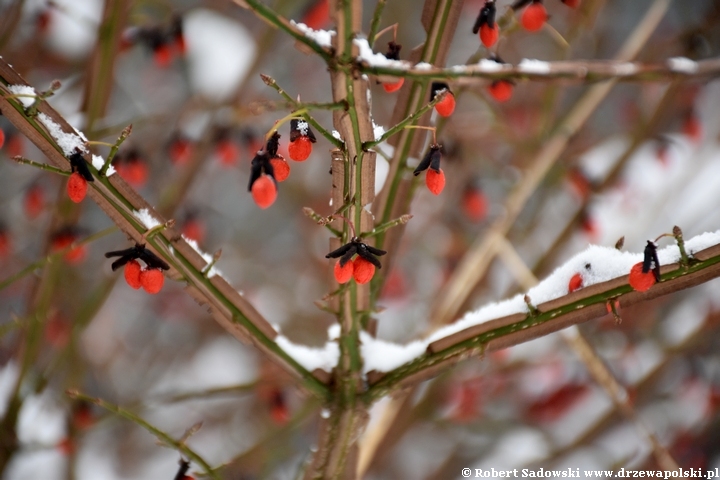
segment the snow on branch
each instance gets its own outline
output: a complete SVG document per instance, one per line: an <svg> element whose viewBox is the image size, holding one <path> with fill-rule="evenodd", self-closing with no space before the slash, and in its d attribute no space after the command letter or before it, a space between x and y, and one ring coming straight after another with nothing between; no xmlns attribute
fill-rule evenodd
<svg viewBox="0 0 720 480"><path fill-rule="evenodd" d="M390 64L384 61L376 61L377 55L362 55L360 59L362 73L368 74L419 79L454 79L458 85L477 83L478 79L494 80L499 79L514 79L518 78L538 80L569 79L584 81L595 81L607 79L616 79L638 81L665 81L678 77L710 77L720 75L720 57L697 61L682 57L671 58L661 63L638 63L608 60L581 60L549 62L532 59L524 59L517 65L502 63L484 59L475 64L453 66L446 68L433 67L427 64L410 66L405 62L394 62Z"/></svg>
<svg viewBox="0 0 720 480"><path fill-rule="evenodd" d="M622 307L664 295L705 282L720 275L720 231L699 235L685 242L685 249L692 259L688 267L678 264L681 258L680 249L674 244L658 250L663 280L644 293L636 292L628 284L627 275L633 265L643 261L643 254L622 252L612 248L591 246L555 270L551 275L525 294L521 294L504 301L490 304L468 313L455 323L441 328L426 338L403 345L393 344L367 336L363 336L363 353L365 357L365 369L370 387L368 394L373 398L381 396L391 389L429 378L438 369L467 357L525 342L572 325L605 315L608 301L619 300ZM568 294L569 280L576 274L581 274L584 288ZM531 312L526 297L533 307Z"/></svg>

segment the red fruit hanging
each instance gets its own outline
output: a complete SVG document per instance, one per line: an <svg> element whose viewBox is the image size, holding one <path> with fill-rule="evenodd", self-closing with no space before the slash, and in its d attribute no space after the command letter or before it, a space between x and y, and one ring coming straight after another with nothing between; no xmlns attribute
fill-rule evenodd
<svg viewBox="0 0 720 480"><path fill-rule="evenodd" d="M493 98L497 101L502 103L508 101L512 96L513 89L513 85L511 82L504 80L496 80L488 87L488 91Z"/></svg>
<svg viewBox="0 0 720 480"><path fill-rule="evenodd" d="M440 82L433 82L431 88L431 101L434 100L437 95L446 90L447 92L442 100L435 104L435 109L438 113L440 115L444 117L449 117L454 111L456 105L454 96L446 83Z"/></svg>
<svg viewBox="0 0 720 480"><path fill-rule="evenodd" d="M164 283L164 275L160 269L152 268L147 268L149 269L142 270L140 274L140 282L143 289L150 294L156 294L160 292Z"/></svg>
<svg viewBox="0 0 720 480"><path fill-rule="evenodd" d="M561 0L564 4L571 8L576 8L579 6L580 2L580 0Z"/></svg>
<svg viewBox="0 0 720 480"><path fill-rule="evenodd" d="M0 225L0 258L6 257L10 251L11 245L9 233L4 226Z"/></svg>
<svg viewBox="0 0 720 480"><path fill-rule="evenodd" d="M488 205L487 199L481 190L472 186L468 186L464 191L461 202L462 210L466 217L471 221L476 222L480 222L486 217Z"/></svg>
<svg viewBox="0 0 720 480"><path fill-rule="evenodd" d="M70 199L75 203L79 203L85 198L87 191L87 181L77 172L75 172L70 175L67 185L67 192Z"/></svg>
<svg viewBox="0 0 720 480"><path fill-rule="evenodd" d="M288 147L288 152L291 159L297 161L304 161L309 157L312 151L312 144L316 142L316 138L309 125L304 119L292 119L290 123L291 124L290 139L290 143Z"/></svg>
<svg viewBox="0 0 720 480"><path fill-rule="evenodd" d="M575 273L571 278L568 285L568 293L571 293L582 288L583 286L583 281L582 277L579 273Z"/></svg>
<svg viewBox="0 0 720 480"><path fill-rule="evenodd" d="M172 163L176 165L182 165L188 162L191 158L193 154L193 146L189 139L178 135L172 140L169 149L169 153Z"/></svg>
<svg viewBox="0 0 720 480"><path fill-rule="evenodd" d="M75 428L79 430L84 430L89 428L95 424L96 419L92 411L90 404L81 400L74 405L72 415L72 423Z"/></svg>
<svg viewBox="0 0 720 480"><path fill-rule="evenodd" d="M334 268L334 275L335 279L338 283L343 284L349 281L353 277L354 269L354 263L349 260L343 266L341 261L336 261Z"/></svg>
<svg viewBox="0 0 720 480"><path fill-rule="evenodd" d="M702 138L703 134L701 122L695 114L691 112L686 117L684 121L682 129L682 133L689 137L693 142L699 142Z"/></svg>
<svg viewBox="0 0 720 480"><path fill-rule="evenodd" d="M436 195L440 194L444 188L445 184L445 177L444 173L440 167L440 163L442 156L442 146L438 144L432 144L428 152L413 173L416 176L423 171L427 170L426 177L426 185L431 192Z"/></svg>
<svg viewBox="0 0 720 480"><path fill-rule="evenodd" d="M78 233L76 229L71 227L65 227L58 231L52 236L51 243L51 251L55 252L56 251L62 250L72 245L78 239ZM86 249L85 245L77 245L77 246L67 251L64 256L65 261L69 263L78 263L85 259Z"/></svg>
<svg viewBox="0 0 720 480"><path fill-rule="evenodd" d="M251 188L252 196L254 201L261 209L265 209L271 206L277 198L277 189L274 179L268 175L264 174L254 182Z"/></svg>
<svg viewBox="0 0 720 480"><path fill-rule="evenodd" d="M426 176L426 185L430 192L435 195L439 195L443 191L446 182L444 172L440 169L436 171L432 168L427 171Z"/></svg>
<svg viewBox="0 0 720 480"><path fill-rule="evenodd" d="M9 134L7 137L5 148L6 153L9 158L12 158L16 156L23 156L24 150L23 136L17 133Z"/></svg>
<svg viewBox="0 0 720 480"><path fill-rule="evenodd" d="M358 284L365 284L369 282L374 275L375 270L375 266L369 261L362 257L358 256L353 262L353 276L355 280Z"/></svg>
<svg viewBox="0 0 720 480"><path fill-rule="evenodd" d="M69 157L72 173L69 178L67 186L68 197L75 203L80 203L84 198L87 192L87 182L93 182L94 180L86 162L80 152L77 150Z"/></svg>
<svg viewBox="0 0 720 480"><path fill-rule="evenodd" d="M41 214L44 209L45 205L44 192L42 188L39 184L35 183L28 188L25 193L23 203L24 212L28 219L35 219Z"/></svg>
<svg viewBox="0 0 720 480"><path fill-rule="evenodd" d="M271 393L270 404L270 416L275 423L279 425L284 425L290 418L289 410L287 406L283 393L280 389L276 389Z"/></svg>
<svg viewBox="0 0 720 480"><path fill-rule="evenodd" d="M388 93L392 93L397 91L402 87L404 83L404 79L400 77L396 82L390 83L386 82L382 83L383 89Z"/></svg>
<svg viewBox="0 0 720 480"><path fill-rule="evenodd" d="M521 16L520 22L525 29L530 32L534 32L540 30L548 19L547 12L540 0L533 0L533 2L525 8Z"/></svg>
<svg viewBox="0 0 720 480"><path fill-rule="evenodd" d="M387 59L392 60L400 60L399 53L402 47L402 46L398 44L391 40L388 45L388 51L384 54ZM388 93L392 93L400 89L404 83L404 78L400 78L392 82L382 82L383 89Z"/></svg>
<svg viewBox="0 0 720 480"><path fill-rule="evenodd" d="M655 278L652 272L643 272L643 263L641 262L634 265L631 269L629 276L629 282L633 289L640 292L644 292L650 289L656 282Z"/></svg>
<svg viewBox="0 0 720 480"><path fill-rule="evenodd" d="M488 49L496 43L499 36L499 27L495 21L496 10L495 5L495 0L487 0L485 4L480 11L472 30L474 34L478 34L481 41Z"/></svg>
<svg viewBox="0 0 720 480"><path fill-rule="evenodd" d="M5 141L5 136L4 129L3 131L0 127L0 147L1 149L4 145Z"/></svg>
<svg viewBox="0 0 720 480"><path fill-rule="evenodd" d="M181 229L183 236L200 244L204 242L205 234L205 226L201 220L194 214L189 214L183 222Z"/></svg>
<svg viewBox="0 0 720 480"><path fill-rule="evenodd" d="M643 262L633 265L629 275L629 282L635 291L643 292L649 290L654 284L660 281L660 265L657 253L657 248L653 242L648 241L644 251L644 258Z"/></svg>
<svg viewBox="0 0 720 480"><path fill-rule="evenodd" d="M302 21L306 26L315 30L323 29L330 21L329 10L329 0L317 0L314 4L310 6L303 16Z"/></svg>
<svg viewBox="0 0 720 480"><path fill-rule="evenodd" d="M136 260L131 260L125 264L124 273L124 277L127 283L131 288L136 289L140 289L142 285L141 278L142 269L139 262Z"/></svg>
<svg viewBox="0 0 720 480"><path fill-rule="evenodd" d="M117 161L113 165L116 169L119 175L130 184L136 187L143 187L147 181L149 174L147 164L138 151L134 149L128 150L127 155L119 156Z"/></svg>
<svg viewBox="0 0 720 480"><path fill-rule="evenodd" d="M270 160L270 162L273 168L274 176L277 182L282 182L286 180L289 176L290 172L290 167L288 163L282 156L278 155Z"/></svg>
<svg viewBox="0 0 720 480"><path fill-rule="evenodd" d="M238 145L234 141L229 138L225 138L218 141L215 147L215 155L223 166L233 166L237 161L240 155L240 150Z"/></svg>

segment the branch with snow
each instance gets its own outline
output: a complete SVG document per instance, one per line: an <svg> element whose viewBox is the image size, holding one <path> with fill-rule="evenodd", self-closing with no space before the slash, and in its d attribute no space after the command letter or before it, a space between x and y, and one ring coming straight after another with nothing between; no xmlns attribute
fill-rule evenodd
<svg viewBox="0 0 720 480"><path fill-rule="evenodd" d="M548 62L534 59L524 59L517 65L502 63L484 59L475 64L454 66L443 68L423 64L411 65L406 62L398 62L391 64L375 60L376 56L362 56L360 70L364 73L379 76L399 77L428 80L435 79L453 79L457 85L473 85L482 80L517 79L543 80L566 79L586 82L613 79L628 81L666 81L676 78L714 77L720 75L720 57L697 61L682 57L671 58L661 63L647 63L607 60L581 60Z"/></svg>
<svg viewBox="0 0 720 480"><path fill-rule="evenodd" d="M501 349L537 338L569 326L608 314L607 304L611 301L625 307L698 285L720 276L720 231L700 235L685 241L685 247L692 258L691 265L683 266L680 262L682 253L676 244L658 251L663 280L644 293L634 291L628 283L628 273L633 265L642 261L642 256L604 247L592 246L574 257L527 293L536 310L530 312L522 294L499 303L494 303L467 314L457 322L442 328L426 338L401 346L369 338L364 339L363 353L373 359L365 364L369 383L368 399L376 399L385 395L391 390L425 380L447 366L466 358ZM582 276L584 288L568 294L568 282L577 272Z"/></svg>

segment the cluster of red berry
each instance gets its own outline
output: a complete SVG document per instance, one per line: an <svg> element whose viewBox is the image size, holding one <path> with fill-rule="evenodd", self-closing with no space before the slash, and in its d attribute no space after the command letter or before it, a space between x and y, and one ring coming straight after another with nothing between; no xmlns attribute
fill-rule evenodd
<svg viewBox="0 0 720 480"><path fill-rule="evenodd" d="M251 163L251 173L248 188L256 204L263 209L267 208L273 204L277 197L277 182L284 182L290 174L290 166L283 156L278 153L280 135L275 130L266 143L265 148L257 152ZM307 160L312 152L312 144L316 142L315 136L308 123L301 119L292 119L290 123L290 143L288 147L288 154L292 160L300 162Z"/></svg>
<svg viewBox="0 0 720 480"><path fill-rule="evenodd" d="M157 66L164 68L170 65L176 56L181 57L186 53L186 45L183 30L183 22L181 16L175 16L168 27L159 26L149 27L133 27L123 32L121 44L121 50L126 50L136 44L142 44L151 50L155 62Z"/></svg>
<svg viewBox="0 0 720 480"><path fill-rule="evenodd" d="M112 263L112 269L113 271L125 265L124 276L127 284L134 289L139 289L142 287L147 293L156 294L160 292L164 283L164 276L162 270L169 270L169 265L142 244L137 244L130 248L123 250L107 252L105 258L121 257ZM137 261L142 260L144 266Z"/></svg>
<svg viewBox="0 0 720 480"><path fill-rule="evenodd" d="M376 267L381 269L381 262L375 257L385 255L387 252L366 244L357 238L353 238L350 242L327 254L325 258L339 258L334 267L334 275L337 282L343 284L348 282L353 277L358 284L364 284L369 282L374 275Z"/></svg>

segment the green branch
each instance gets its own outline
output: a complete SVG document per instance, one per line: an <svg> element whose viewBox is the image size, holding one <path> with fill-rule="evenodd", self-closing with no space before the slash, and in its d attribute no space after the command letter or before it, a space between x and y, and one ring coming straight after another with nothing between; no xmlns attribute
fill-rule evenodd
<svg viewBox="0 0 720 480"><path fill-rule="evenodd" d="M187 446L183 440L177 441L168 434L154 426L134 413L101 399L88 396L81 393L76 390L69 390L65 393L71 398L92 403L108 411L116 414L126 419L147 430L165 445L178 451L201 467L207 475L216 480L220 480L220 478L210 465L197 453L192 449Z"/></svg>
<svg viewBox="0 0 720 480"><path fill-rule="evenodd" d="M366 142L363 143L363 150L368 150L380 144L393 135L401 131L416 121L424 114L435 106L435 104L442 100L448 92L443 92L435 97L432 101L422 107L415 112L399 122L388 130L380 137L374 141Z"/></svg>

